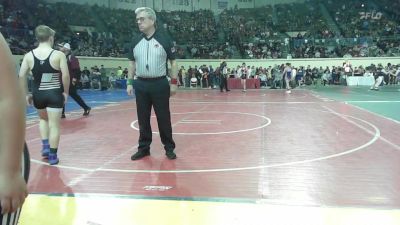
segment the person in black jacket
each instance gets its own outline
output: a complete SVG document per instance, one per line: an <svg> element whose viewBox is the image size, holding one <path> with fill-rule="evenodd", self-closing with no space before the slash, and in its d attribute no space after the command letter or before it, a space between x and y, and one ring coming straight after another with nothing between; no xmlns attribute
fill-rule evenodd
<svg viewBox="0 0 400 225"><path fill-rule="evenodd" d="M220 91L223 92L224 87L227 92L231 90L228 89L227 81L228 75L227 65L226 61L223 61L220 66L219 68L220 80Z"/></svg>

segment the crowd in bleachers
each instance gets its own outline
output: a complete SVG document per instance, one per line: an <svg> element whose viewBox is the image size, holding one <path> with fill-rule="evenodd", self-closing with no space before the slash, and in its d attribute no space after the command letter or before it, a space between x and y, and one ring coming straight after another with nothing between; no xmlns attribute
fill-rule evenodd
<svg viewBox="0 0 400 225"><path fill-rule="evenodd" d="M325 19L324 18L316 1L310 1L305 4L303 3L279 4L275 6L277 13L278 21L278 28L280 32L301 31L307 31L304 37L325 38L330 38L335 36L330 30Z"/></svg>
<svg viewBox="0 0 400 225"><path fill-rule="evenodd" d="M271 59L282 58L282 51L284 44L284 43L279 40L271 40L267 42L263 40L254 40L253 42L245 43L241 44L242 49L244 49L244 57L250 59Z"/></svg>
<svg viewBox="0 0 400 225"><path fill-rule="evenodd" d="M288 57L297 58L400 56L400 24L399 20L400 2L387 0L362 3L358 1L336 0L323 1L315 0L308 0L304 3L279 4L272 6L266 6L258 8L242 9L235 8L226 10L216 17L211 10L201 10L193 12L176 11L170 12L162 11L157 13L158 19L157 26L175 40L178 58L191 58L222 59L235 57L253 59L284 58ZM10 44L14 54L23 54L35 45L32 29L39 24L46 24L54 28L57 32L56 38L58 42L70 42L74 52L77 56L125 57L132 39L139 34L132 11L121 9L112 9L101 6L79 5L71 3L47 3L36 0L32 1L22 0L0 0L0 29ZM329 25L326 17L321 10L322 6L326 7L329 14L339 29L338 33ZM370 12L373 18L362 19L361 12Z"/></svg>
<svg viewBox="0 0 400 225"><path fill-rule="evenodd" d="M272 57L272 52L278 54L275 48L266 43L265 41L278 34L272 30L274 26L272 15L272 6L267 6L265 7L250 9L238 9L226 10L220 14L220 22L225 36L225 40L229 43L237 46L240 53L244 58L262 58L270 50ZM261 52L258 52L259 48L255 49L257 45L262 48Z"/></svg>
<svg viewBox="0 0 400 225"><path fill-rule="evenodd" d="M213 13L209 10L200 10L193 12L186 12L182 11L168 12L163 11L158 14L159 21L165 30L167 30L178 44L195 43L215 42L217 39L217 33L216 22Z"/></svg>
<svg viewBox="0 0 400 225"><path fill-rule="evenodd" d="M360 66L352 66L350 62L345 62L341 65L329 67L312 67L311 65L291 66L292 72L291 87L311 85L347 85L347 77L373 77L380 73L384 76L384 80L383 84L388 85L396 85L400 83L400 64L396 65L389 63L386 65L377 64L377 65L372 64L366 67ZM244 72L247 79L259 79L262 87L275 89L278 88L285 88L284 74L285 64L266 67L261 67L249 66L244 63L236 65L228 65L228 78L241 78ZM214 68L206 65L195 65L188 68L181 67L178 74L179 78L179 86L192 87L213 89L218 88L221 78L221 73L219 67Z"/></svg>
<svg viewBox="0 0 400 225"><path fill-rule="evenodd" d="M11 48L14 54L24 54L26 49L33 45L34 41L32 34L31 29L33 25L27 18L27 14L10 1L6 1L2 0L0 6L0 30L5 37Z"/></svg>
<svg viewBox="0 0 400 225"><path fill-rule="evenodd" d="M355 38L367 36L379 37L380 36L388 36L396 34L400 34L399 26L400 24L386 15L382 14L381 8L373 4L365 4L361 2L357 1L335 0L336 1L329 0L326 4L327 8L336 22L339 26L341 30L342 36L349 38ZM371 13L365 16L359 13Z"/></svg>
<svg viewBox="0 0 400 225"><path fill-rule="evenodd" d="M195 44L187 45L187 49L190 53L191 58L196 59L225 59L229 58L233 55L233 51L232 46L227 43L206 43L204 44Z"/></svg>
<svg viewBox="0 0 400 225"><path fill-rule="evenodd" d="M379 0L381 1L376 1L376 4L380 6L380 7L387 15L391 20L396 21L400 21L400 1L398 0Z"/></svg>

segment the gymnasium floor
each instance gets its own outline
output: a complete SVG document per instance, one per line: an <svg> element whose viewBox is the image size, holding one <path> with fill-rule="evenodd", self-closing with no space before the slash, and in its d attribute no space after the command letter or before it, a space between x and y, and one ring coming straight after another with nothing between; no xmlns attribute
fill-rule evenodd
<svg viewBox="0 0 400 225"><path fill-rule="evenodd" d="M248 90L247 94L237 90L222 94L217 90L181 90L171 100L172 121L178 159L172 162L166 158L158 136L156 119L152 116L153 136L151 156L139 161L132 162L129 157L136 150L138 134L134 99L127 96L123 90L102 92L98 91L82 91L81 95L94 108L88 118L81 117L82 111L73 100L69 100L67 118L62 121L62 134L59 151L60 165L51 168L40 156L41 146L35 113L30 108L27 137L32 159L31 175L29 185L30 194L24 207L20 224L25 225L242 225L323 225L399 225L400 220L400 87L385 87L379 92L369 91L367 87L339 87L297 88L289 95L282 90Z"/></svg>

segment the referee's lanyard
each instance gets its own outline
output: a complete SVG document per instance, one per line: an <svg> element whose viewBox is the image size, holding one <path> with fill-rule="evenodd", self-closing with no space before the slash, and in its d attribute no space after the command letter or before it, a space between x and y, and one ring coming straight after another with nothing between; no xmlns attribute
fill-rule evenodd
<svg viewBox="0 0 400 225"><path fill-rule="evenodd" d="M148 65L149 59L149 41L147 41L147 61L146 68L148 72L149 70L149 63Z"/></svg>

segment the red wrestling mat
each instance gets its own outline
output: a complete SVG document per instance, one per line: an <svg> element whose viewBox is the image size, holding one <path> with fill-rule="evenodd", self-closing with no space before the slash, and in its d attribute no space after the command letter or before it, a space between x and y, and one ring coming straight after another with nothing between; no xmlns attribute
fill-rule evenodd
<svg viewBox="0 0 400 225"><path fill-rule="evenodd" d="M260 90L243 93L238 89L224 94L214 90L199 91L182 91L171 99L172 121L178 159L172 162L166 158L159 138L156 119L152 116L153 140L150 157L134 162L129 159L136 150L138 136L135 103L130 101L93 109L89 117L83 119L79 113L62 121L62 134L59 149L60 165L51 168L40 156L41 145L37 122L31 120L27 130L27 140L31 151L32 167L29 188L32 193L97 193L138 195L142 196L203 198L238 198L261 199L267 202L283 204L345 206L388 207L400 207L400 138L400 124L345 104L316 97L307 91L295 90L289 95L282 90L271 91Z"/></svg>

